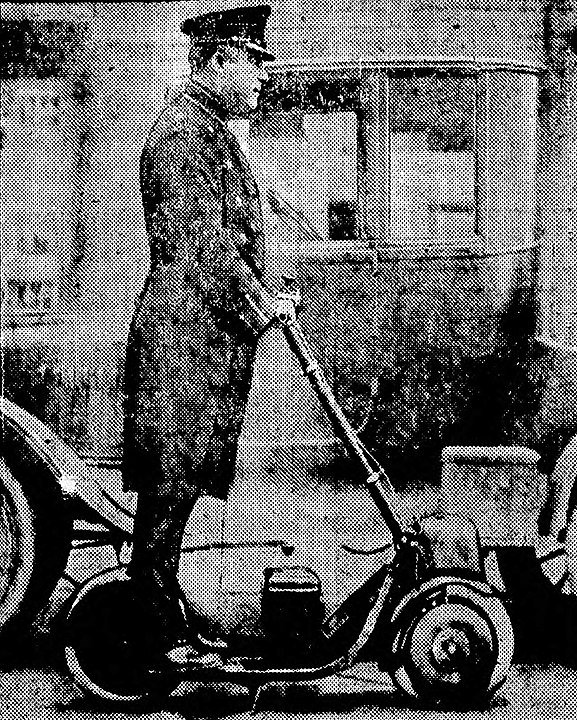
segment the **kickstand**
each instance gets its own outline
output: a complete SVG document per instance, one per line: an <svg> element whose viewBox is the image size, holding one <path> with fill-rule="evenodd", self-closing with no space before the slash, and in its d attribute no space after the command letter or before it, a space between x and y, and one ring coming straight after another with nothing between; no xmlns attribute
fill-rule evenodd
<svg viewBox="0 0 577 720"><path fill-rule="evenodd" d="M257 686L252 699L251 715L255 715L257 712L257 706L259 701L261 697L262 692L269 684L265 684L263 685L259 685Z"/></svg>

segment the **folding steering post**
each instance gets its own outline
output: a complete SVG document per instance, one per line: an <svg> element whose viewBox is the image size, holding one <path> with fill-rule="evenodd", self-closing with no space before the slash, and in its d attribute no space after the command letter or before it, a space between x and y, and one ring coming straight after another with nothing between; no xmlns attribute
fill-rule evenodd
<svg viewBox="0 0 577 720"><path fill-rule="evenodd" d="M384 470L363 444L338 404L331 389L314 357L308 342L297 321L291 318L278 319L289 346L298 360L305 375L308 379L336 432L351 454L355 457L366 474L365 482L372 498L383 517L392 535L394 544L399 547L406 535L396 509L397 503L396 493L389 478Z"/></svg>
<svg viewBox="0 0 577 720"><path fill-rule="evenodd" d="M398 548L404 544L416 541L413 533L404 530L397 510L397 500L396 493L389 478L384 470L363 444L335 399L333 392L316 360L309 344L297 320L293 316L281 314L274 319L280 326L289 345L315 392L337 435L358 462L365 473L365 482L370 494L386 523L392 536L394 545ZM283 275L284 291L277 294L277 298L292 301L294 309L300 305L301 298L299 290L294 286L294 279ZM260 316L265 325L270 320L247 293L246 299L256 314Z"/></svg>

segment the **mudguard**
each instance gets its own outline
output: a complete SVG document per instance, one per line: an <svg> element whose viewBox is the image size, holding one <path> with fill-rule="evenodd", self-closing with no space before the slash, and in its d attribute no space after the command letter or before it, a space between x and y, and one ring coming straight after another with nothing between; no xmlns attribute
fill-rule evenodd
<svg viewBox="0 0 577 720"><path fill-rule="evenodd" d="M66 497L74 496L80 480L87 475L87 469L85 464L74 451L43 423L32 415L4 397L0 397L0 450L8 465L19 475L34 472L35 479L30 478L29 482L42 482L50 484L52 490L59 490Z"/></svg>
<svg viewBox="0 0 577 720"><path fill-rule="evenodd" d="M556 463L550 478L551 506L551 517L548 527L542 529L542 535L550 535L558 539L565 530L572 511L577 504L577 434L569 442L561 454Z"/></svg>
<svg viewBox="0 0 577 720"><path fill-rule="evenodd" d="M475 576L482 576L484 572L481 557L481 542L478 531L473 521L466 516L456 513L443 513L439 512L424 516L420 520L421 531L429 542L435 572L446 571L465 571Z"/></svg>
<svg viewBox="0 0 577 720"><path fill-rule="evenodd" d="M75 500L91 510L98 520L108 528L118 530L127 535L132 533L132 518L129 512L119 512L118 506L93 476L90 468L77 453L40 420L8 399L0 396L0 454L25 488L35 494L52 491L67 501Z"/></svg>

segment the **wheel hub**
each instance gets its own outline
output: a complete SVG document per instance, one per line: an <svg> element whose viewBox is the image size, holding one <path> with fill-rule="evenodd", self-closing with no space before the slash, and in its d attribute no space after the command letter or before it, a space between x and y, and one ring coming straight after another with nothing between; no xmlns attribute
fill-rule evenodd
<svg viewBox="0 0 577 720"><path fill-rule="evenodd" d="M471 657L471 645L470 640L465 630L451 627L441 629L433 640L431 648L431 657L433 664L437 666L442 672L451 672L457 670L462 664L466 664Z"/></svg>

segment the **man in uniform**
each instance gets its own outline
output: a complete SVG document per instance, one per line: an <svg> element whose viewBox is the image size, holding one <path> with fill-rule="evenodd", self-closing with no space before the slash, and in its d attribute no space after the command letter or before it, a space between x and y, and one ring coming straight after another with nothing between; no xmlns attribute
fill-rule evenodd
<svg viewBox="0 0 577 720"><path fill-rule="evenodd" d="M264 267L264 240L259 192L239 144L227 127L228 117L245 115L254 110L267 75L262 62L272 59L263 40L270 7L260 6L210 13L184 21L181 30L191 38L190 56L191 78L170 100L150 132L141 157L141 189L152 263L132 321L126 354L123 476L126 489L139 492L130 573L144 601L160 624L159 662L167 665L211 662L215 655L201 652L187 630L177 577L180 549L186 522L199 495L204 492L225 499L233 476L239 436L249 391L258 336L276 312L288 312L268 292L262 282Z"/></svg>

